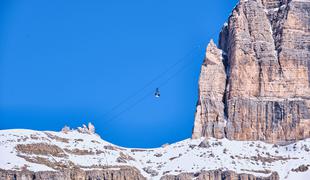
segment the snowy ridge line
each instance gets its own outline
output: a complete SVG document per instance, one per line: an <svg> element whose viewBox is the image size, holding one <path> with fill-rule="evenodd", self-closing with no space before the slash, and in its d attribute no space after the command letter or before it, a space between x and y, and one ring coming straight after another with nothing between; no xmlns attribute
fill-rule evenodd
<svg viewBox="0 0 310 180"><path fill-rule="evenodd" d="M203 171L222 169L223 171L229 170L238 173L252 174L261 177L265 177L270 176L272 172L278 172L280 179L305 179L310 176L310 170L303 172L296 172L292 170L304 165L305 166L310 165L310 139L301 140L295 143L283 146L273 145L258 141L234 141L226 139L203 138L197 139L188 139L169 145L157 148L148 149L138 148L127 148L115 145L101 139L99 135L95 134L81 133L77 131L62 132L44 131L38 131L19 129L13 129L11 130L0 130L0 169L11 170L21 170L26 167L29 171L57 171L58 169L48 164L30 162L29 159L34 160L39 157L46 159L53 164L61 163L70 167L70 162L86 170L98 169L105 167L130 166L136 167L140 171L142 175L148 179L159 179L164 175L177 175L181 173L195 173Z"/></svg>

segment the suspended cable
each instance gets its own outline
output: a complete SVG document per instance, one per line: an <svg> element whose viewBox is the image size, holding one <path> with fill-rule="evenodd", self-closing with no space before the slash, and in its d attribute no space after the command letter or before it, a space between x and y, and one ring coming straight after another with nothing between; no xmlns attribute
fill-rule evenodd
<svg viewBox="0 0 310 180"><path fill-rule="evenodd" d="M107 121L105 122L106 124L111 122L116 119L120 117L121 115L130 110L140 103L144 100L145 100L146 97L153 95L153 90L149 92L142 97L140 98L134 103L129 106L125 109L115 115Z"/></svg>
<svg viewBox="0 0 310 180"><path fill-rule="evenodd" d="M121 106L130 100L134 97L135 97L139 94L144 90L150 86L155 82L172 70L173 68L187 59L188 59L187 57L193 54L195 50L199 50L200 46L198 45L192 49L182 57L180 58L174 63L166 69L161 73L155 77L150 81L144 85L144 86L133 93L117 104L113 106L110 110L103 114L105 115L103 116L111 114L113 112Z"/></svg>
<svg viewBox="0 0 310 180"><path fill-rule="evenodd" d="M180 69L171 76L165 81L159 85L159 87L163 87L163 86L167 85L168 82L174 78L180 73L187 69L188 68L192 66L189 66L193 63L191 62L190 62L186 64L181 67L181 69Z"/></svg>
<svg viewBox="0 0 310 180"><path fill-rule="evenodd" d="M125 109L118 113L107 121L104 123L108 123L118 118L123 114L130 110L139 104L149 96L153 96L153 91L154 90L150 91L133 103ZM161 83L159 87L163 87L163 86L167 85L168 82L175 78L178 74L182 72L186 69L192 66L189 65L193 63L190 61L191 62L187 63L180 68L182 69L180 69L173 74L167 79L163 82Z"/></svg>

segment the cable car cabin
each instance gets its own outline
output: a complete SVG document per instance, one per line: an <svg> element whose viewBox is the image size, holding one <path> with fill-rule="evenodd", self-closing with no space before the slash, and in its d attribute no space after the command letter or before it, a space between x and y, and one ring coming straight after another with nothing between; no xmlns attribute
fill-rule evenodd
<svg viewBox="0 0 310 180"><path fill-rule="evenodd" d="M159 98L160 96L160 92L158 88L156 88L155 94L154 94L156 98Z"/></svg>

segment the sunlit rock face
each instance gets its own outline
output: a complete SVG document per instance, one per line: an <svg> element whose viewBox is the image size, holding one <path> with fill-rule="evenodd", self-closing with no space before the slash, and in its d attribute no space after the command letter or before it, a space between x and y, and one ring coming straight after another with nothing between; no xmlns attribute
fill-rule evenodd
<svg viewBox="0 0 310 180"><path fill-rule="evenodd" d="M202 136L219 138L224 137L239 140L261 140L272 143L302 139L310 136L310 0L241 0L234 10L220 33L219 48L212 47L221 53L215 54L207 50L206 57L211 56L219 61L216 65L206 63L207 57L202 66L199 83L199 97L192 138L197 138ZM216 73L210 71L216 67ZM212 88L215 95L211 94ZM210 88L210 92L205 90Z"/></svg>
<svg viewBox="0 0 310 180"><path fill-rule="evenodd" d="M226 77L225 67L224 67L222 54L223 52L217 48L213 41L211 41L208 46L206 52L205 60L201 68L201 73L199 81L199 98L197 106L197 110L195 118L195 122L194 126L193 137L198 138L202 135L219 138L223 138L224 136L225 119L224 114L224 110L223 95L225 91Z"/></svg>
<svg viewBox="0 0 310 180"><path fill-rule="evenodd" d="M24 180L32 180L36 179L41 180L87 180L95 179L110 180L146 180L146 178L142 176L136 168L132 167L120 167L117 169L107 168L103 170L90 170L86 171L78 168L73 168L62 171L42 171L38 172L28 171L27 170L23 171L10 171L0 170L0 179L3 180L21 179Z"/></svg>
<svg viewBox="0 0 310 180"><path fill-rule="evenodd" d="M250 180L248 179L255 180L278 180L279 178L278 174L276 173L272 173L270 176L266 177L256 177L253 175L242 173L244 174L238 174L232 171L225 171L216 170L212 171L203 171L199 173L183 173L176 175L167 175L161 178L161 180L189 180L193 179L204 180Z"/></svg>

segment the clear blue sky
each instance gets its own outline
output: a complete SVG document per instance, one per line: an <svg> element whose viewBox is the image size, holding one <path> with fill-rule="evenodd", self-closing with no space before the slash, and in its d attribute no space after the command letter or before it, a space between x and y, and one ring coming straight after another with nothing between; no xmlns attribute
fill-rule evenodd
<svg viewBox="0 0 310 180"><path fill-rule="evenodd" d="M18 0L14 1L4 0L0 2L0 129L21 128L44 130L59 130L66 124L74 128L84 123L91 122L96 126L98 134L104 139L116 144L129 147L155 147L165 143L171 143L190 137L192 129L198 90L197 85L200 67L203 59L205 47L211 38L217 41L219 31L238 0L197 0L193 1L183 0L76 0ZM177 61L181 61L175 68L163 75L134 97L112 111L111 108L143 87ZM158 86L161 91L161 98L157 99L151 93Z"/></svg>

